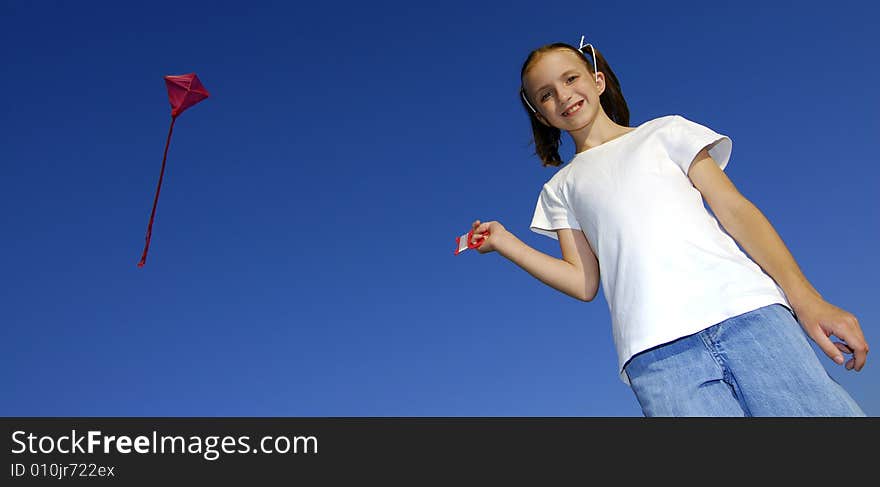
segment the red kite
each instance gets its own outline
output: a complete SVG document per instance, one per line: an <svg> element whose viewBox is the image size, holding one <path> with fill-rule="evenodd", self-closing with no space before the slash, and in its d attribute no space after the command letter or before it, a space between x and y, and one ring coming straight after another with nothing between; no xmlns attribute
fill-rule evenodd
<svg viewBox="0 0 880 487"><path fill-rule="evenodd" d="M456 238L457 249L453 252L455 256L468 249L478 249L485 242L485 238L490 232L486 232L478 237L476 244L472 242L474 232L474 228L466 234Z"/></svg>
<svg viewBox="0 0 880 487"><path fill-rule="evenodd" d="M198 78L195 73L180 75L169 75L164 77L172 110L171 114L172 118L164 152L160 175L156 193L146 235L146 242L142 257L138 265L139 269L144 266L150 242L153 223L165 168L167 154L175 120L185 110L208 97L209 94Z"/></svg>

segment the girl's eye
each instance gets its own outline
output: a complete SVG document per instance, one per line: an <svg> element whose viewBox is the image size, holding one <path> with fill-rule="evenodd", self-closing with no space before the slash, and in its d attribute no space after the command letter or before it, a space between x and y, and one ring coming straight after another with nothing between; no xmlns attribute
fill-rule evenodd
<svg viewBox="0 0 880 487"><path fill-rule="evenodd" d="M551 93L545 93L540 97L540 101L542 102L546 100L550 94ZM571 82L573 80L578 78L578 75L573 75L568 78L567 77L567 82Z"/></svg>

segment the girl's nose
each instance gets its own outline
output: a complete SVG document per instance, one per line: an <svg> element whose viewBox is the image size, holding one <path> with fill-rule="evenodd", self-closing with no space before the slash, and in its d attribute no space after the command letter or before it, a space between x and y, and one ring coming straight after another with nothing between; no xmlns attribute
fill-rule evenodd
<svg viewBox="0 0 880 487"><path fill-rule="evenodd" d="M572 92L570 88L564 87L566 88L560 88L559 93L559 99L563 101L569 101L572 97Z"/></svg>
<svg viewBox="0 0 880 487"><path fill-rule="evenodd" d="M560 92L560 94L559 99L562 105L567 107L572 99L573 97L572 93L570 92Z"/></svg>

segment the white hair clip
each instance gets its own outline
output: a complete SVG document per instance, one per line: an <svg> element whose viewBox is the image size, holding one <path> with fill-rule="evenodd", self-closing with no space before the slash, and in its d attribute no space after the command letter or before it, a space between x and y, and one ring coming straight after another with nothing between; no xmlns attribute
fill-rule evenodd
<svg viewBox="0 0 880 487"><path fill-rule="evenodd" d="M595 75L596 82L598 85L598 74L597 61L596 57L595 50L591 44L584 44L585 35L582 35L578 49L579 53L580 51L586 58L586 53L582 50L586 47L590 47L592 54L592 59L591 63L593 67ZM526 104L533 113L537 114L536 110L531 104L525 94L523 86L521 88L520 92L522 98Z"/></svg>
<svg viewBox="0 0 880 487"><path fill-rule="evenodd" d="M595 50L591 44L584 44L584 40L585 36L583 34L580 41L580 44L578 50L585 55L583 48L588 46L591 50L592 54L592 60L591 64L593 65L597 85L599 81L598 78L598 73L597 60Z"/></svg>

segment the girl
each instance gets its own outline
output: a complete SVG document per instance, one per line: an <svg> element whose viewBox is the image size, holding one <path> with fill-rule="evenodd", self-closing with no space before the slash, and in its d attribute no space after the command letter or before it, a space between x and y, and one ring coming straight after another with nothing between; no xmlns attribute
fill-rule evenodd
<svg viewBox="0 0 880 487"><path fill-rule="evenodd" d="M621 380L631 387L646 416L865 416L847 392L828 375L805 337L809 336L837 364L844 365L844 354L853 355L845 364L846 369L860 371L865 365L868 346L855 316L825 301L806 279L775 230L759 210L739 192L724 173L733 145L728 137L678 115L663 116L629 128L629 112L618 81L602 55L581 38L581 49L559 42L531 51L521 68L521 101L530 119L536 151L544 166L561 166L558 149L563 129L575 143L575 156L541 188L530 229L560 241L561 260L527 246L497 221L472 223L473 241L480 253L497 252L546 284L587 303L595 298L600 282L609 306ZM714 216L703 205L704 198ZM751 258L737 247L737 241Z"/></svg>

